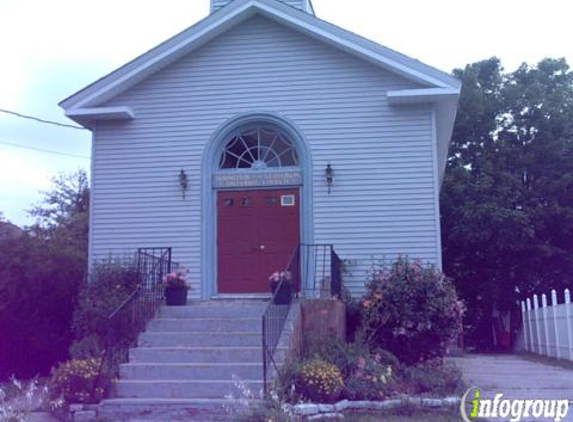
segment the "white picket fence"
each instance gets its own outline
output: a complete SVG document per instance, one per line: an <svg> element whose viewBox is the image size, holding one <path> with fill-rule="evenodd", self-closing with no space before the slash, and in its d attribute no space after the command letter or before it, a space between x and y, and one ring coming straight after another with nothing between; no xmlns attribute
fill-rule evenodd
<svg viewBox="0 0 573 422"><path fill-rule="evenodd" d="M564 303L558 303L557 292L552 289L551 296L551 305L548 305L547 297L544 293L541 297L541 307L537 295L533 295L533 300L529 299L521 302L521 306L523 322L524 345L526 350L530 352L560 359L567 359L573 361L573 306L570 292L567 288L564 293Z"/></svg>

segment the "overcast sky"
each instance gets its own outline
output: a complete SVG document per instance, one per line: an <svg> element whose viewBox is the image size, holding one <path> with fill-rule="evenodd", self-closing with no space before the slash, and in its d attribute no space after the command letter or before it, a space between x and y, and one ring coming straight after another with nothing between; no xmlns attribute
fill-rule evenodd
<svg viewBox="0 0 573 422"><path fill-rule="evenodd" d="M57 103L64 98L206 16L210 0L101 0L89 2L85 0L0 0L0 108L68 123ZM565 57L573 65L573 42L572 7L569 0L417 0L386 1L380 0L313 0L317 15L321 18L448 72L457 67L493 56L501 57L506 70L515 70L522 62L535 63L545 57ZM25 210L41 199L39 191L50 187L50 177L81 168L89 169L90 133L40 124L0 113L0 212L16 224L23 225L32 223ZM6 143L70 154L78 157L64 156L10 146Z"/></svg>

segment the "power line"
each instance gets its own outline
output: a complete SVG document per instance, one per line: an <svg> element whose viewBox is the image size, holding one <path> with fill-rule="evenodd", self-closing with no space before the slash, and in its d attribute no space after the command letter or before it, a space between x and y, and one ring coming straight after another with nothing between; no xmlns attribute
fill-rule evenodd
<svg viewBox="0 0 573 422"><path fill-rule="evenodd" d="M0 144L14 147L19 148L31 150L40 152L47 153L64 156L86 159L90 159L90 157L72 154L67 153L63 152L44 149L27 146L6 142L0 141Z"/></svg>
<svg viewBox="0 0 573 422"><path fill-rule="evenodd" d="M3 109L0 109L0 112L16 116L22 118L32 120L40 123L53 125L62 127L75 129L80 130L88 130L80 126L73 125L61 123L53 121L43 119L28 115L26 115L12 111Z"/></svg>

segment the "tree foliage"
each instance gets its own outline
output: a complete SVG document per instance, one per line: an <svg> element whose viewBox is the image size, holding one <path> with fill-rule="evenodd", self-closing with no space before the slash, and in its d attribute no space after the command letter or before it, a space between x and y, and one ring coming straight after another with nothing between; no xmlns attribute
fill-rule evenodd
<svg viewBox="0 0 573 422"><path fill-rule="evenodd" d="M491 316L494 305L499 310L514 310L518 300L534 293L548 293L549 289L570 287L573 276L573 75L565 60L545 59L535 66L523 65L514 72L505 73L498 59L493 58L464 67L453 72L464 82L442 192L442 226L445 272L456 280L457 286L468 306L468 323L474 328L473 337L487 342L491 332Z"/></svg>
<svg viewBox="0 0 573 422"><path fill-rule="evenodd" d="M87 263L88 204L89 192L85 172L81 171L73 175L54 179L54 189L46 194L43 204L36 207L32 213L39 217L38 223L15 236L8 236L0 239L0 344L0 379L13 374L24 377L47 372L53 364L66 357L71 340L71 320L78 293L84 280Z"/></svg>

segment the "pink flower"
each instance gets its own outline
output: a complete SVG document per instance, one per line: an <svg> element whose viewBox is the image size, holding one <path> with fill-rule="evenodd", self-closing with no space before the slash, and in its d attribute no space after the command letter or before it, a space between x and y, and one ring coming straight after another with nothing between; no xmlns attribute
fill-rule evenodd
<svg viewBox="0 0 573 422"><path fill-rule="evenodd" d="M360 357L358 360L358 367L362 369L364 369L366 364L366 363L364 359L365 358Z"/></svg>

